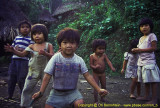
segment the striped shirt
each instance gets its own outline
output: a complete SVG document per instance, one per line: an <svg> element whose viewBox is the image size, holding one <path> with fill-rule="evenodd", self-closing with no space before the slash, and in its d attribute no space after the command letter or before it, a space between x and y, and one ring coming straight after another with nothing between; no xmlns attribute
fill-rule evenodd
<svg viewBox="0 0 160 108"><path fill-rule="evenodd" d="M32 41L30 36L25 36L25 37L21 35L19 35L17 36L16 37L13 42L12 45L14 48L17 47L25 49L27 47L31 44L35 43ZM18 59L16 58L20 59L18 58L28 60L30 59L27 57L20 57L16 55L13 55L12 58L14 59Z"/></svg>

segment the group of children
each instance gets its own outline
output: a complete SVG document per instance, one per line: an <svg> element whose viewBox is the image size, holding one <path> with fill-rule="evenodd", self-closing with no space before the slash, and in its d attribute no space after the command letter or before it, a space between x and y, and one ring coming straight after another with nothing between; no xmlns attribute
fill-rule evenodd
<svg viewBox="0 0 160 108"><path fill-rule="evenodd" d="M153 28L153 21L148 18L144 18L139 22L139 26L140 32L144 35L138 40L140 41L136 40L131 41L130 45L129 50L128 52L125 52L124 57L123 67L121 71L121 73L123 73L126 67L126 71L125 76L127 78L132 78L132 81L130 89L130 98L135 98L138 100L142 100L149 101L145 104L157 104L157 85L159 81L160 83L160 72L158 67L156 63L156 60L154 52L157 48L157 39L156 35L152 32ZM144 97L140 97L140 95L141 87L140 82L143 82L145 85L145 93ZM137 99L134 95L134 91L137 86ZM150 87L151 85L152 95L151 100L149 95L149 93L150 95Z"/></svg>
<svg viewBox="0 0 160 108"><path fill-rule="evenodd" d="M52 44L47 42L48 34L47 28L42 24L36 24L32 26L26 21L21 23L19 28L21 35L16 37L12 45L5 45L5 51L14 53L10 67L9 82L8 90L9 96L8 98L11 99L17 81L21 91L21 107L26 108L31 106L32 99L36 99L42 96L48 87L51 82L52 86L50 93L46 102L45 108L60 108L73 107L78 108L78 105L84 103L83 98L77 87L79 73L82 74L87 81L94 89L94 102L97 103L98 101L98 93L101 97L101 101L105 102L104 96L108 94L108 92L106 89L106 79L105 68L106 62L113 72L115 69L105 53L106 45L105 40L101 39L95 39L92 44L92 48L94 53L90 55L90 66L93 70L92 77L89 73L85 63L82 58L75 54L75 52L78 47L80 40L80 35L78 31L74 29L70 28L66 28L60 31L57 36L57 40L59 47L61 50L54 54L53 48ZM130 94L130 98L136 98L134 95L134 90L137 85L137 100L149 100L149 86L151 83L152 91L152 99L148 103L157 104L157 82L160 82L160 75L158 67L157 68L154 52L156 49L156 44L157 40L156 35L152 33L153 25L152 21L148 19L142 19L140 23L140 30L143 34L139 41L137 40L132 41L130 46L129 51L124 54L125 58L121 72L124 73L126 67L126 71L125 78L132 78L131 90ZM146 92L144 97L140 97L140 83L142 80L145 84L145 90ZM41 86L40 91L34 94L33 90L38 81L43 79ZM31 38L27 37L31 29ZM28 65L28 55L31 55ZM19 78L21 74L26 74L22 77L24 78ZM15 79L14 84L11 84L13 79ZM26 62L25 66L20 62ZM53 83L49 80L53 77ZM22 79L22 84L18 82ZM99 86L99 82L100 82L102 89ZM24 69L27 71L24 73ZM136 64L138 60L138 65ZM12 85L14 87L9 87ZM28 38L29 42L28 41L26 38ZM34 42L30 41L33 40Z"/></svg>
<svg viewBox="0 0 160 108"><path fill-rule="evenodd" d="M48 38L48 32L46 26L42 24L36 24L32 26L32 29L30 23L26 21L22 21L19 25L19 30L21 35L16 37L11 47L9 44L5 46L6 51L11 52L13 52L12 61L10 65L9 73L8 90L8 95L9 93L8 99L12 99L13 94L16 83L17 80L20 89L21 95L21 104L19 104L23 107L29 107L32 100L32 95L34 92L34 88L38 82L38 81L43 79L44 69L49 60L53 55L54 53L52 44L46 42ZM29 54L31 55L29 62L28 61ZM31 37L27 35L29 35L29 34L31 30ZM23 77L20 77L22 73ZM21 82L21 83L18 82L22 81ZM50 89L49 86L48 89Z"/></svg>

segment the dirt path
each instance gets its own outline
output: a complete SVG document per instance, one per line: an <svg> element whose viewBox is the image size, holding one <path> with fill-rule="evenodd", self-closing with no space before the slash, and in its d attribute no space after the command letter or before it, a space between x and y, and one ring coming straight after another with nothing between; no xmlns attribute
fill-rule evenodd
<svg viewBox="0 0 160 108"><path fill-rule="evenodd" d="M107 81L106 86L107 84L107 89L110 93L106 97L107 102L103 103L101 102L98 104L93 104L94 100L93 95L93 90L91 86L86 82L82 76L80 76L78 86L78 88L82 94L84 98L85 104L80 106L82 106L88 108L135 108L137 105L137 108L151 108L155 107L156 108L160 108L160 104L156 106L151 106L145 104L144 105L145 101L139 101L134 99L130 99L129 96L129 86L131 82L131 80L130 79L126 79L121 76L119 77L107 77L106 79ZM7 82L8 78L7 73L8 67L0 67L0 108L19 108L20 98L19 88L16 85L16 88L14 94L13 100L6 100L5 97L7 97ZM41 98L43 99L40 100L35 103L33 108L43 108L45 103L45 99ZM144 86L142 83L142 95L143 93ZM39 89L39 85L37 85L36 88L37 92ZM160 91L160 86L158 90ZM160 95L159 96L160 98Z"/></svg>

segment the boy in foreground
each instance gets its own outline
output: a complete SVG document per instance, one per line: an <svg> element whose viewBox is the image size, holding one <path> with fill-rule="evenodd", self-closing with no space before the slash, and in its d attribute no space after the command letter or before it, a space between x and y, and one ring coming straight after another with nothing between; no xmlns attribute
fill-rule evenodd
<svg viewBox="0 0 160 108"><path fill-rule="evenodd" d="M41 87L39 92L35 93L32 97L34 99L39 97L42 96L50 80L52 75L53 75L53 89L52 89L48 98L46 102L45 108L63 108L75 106L73 107L78 108L78 105L84 103L83 98L80 92L78 91L77 86L78 79L79 73L83 74L83 75L88 82L99 94L99 95L104 96L108 93L107 90L103 89L100 88L97 84L93 78L89 73L85 63L82 58L75 54L75 52L78 47L80 39L80 35L79 35L78 31L70 28L65 28L59 32L57 37L58 45L60 46L61 50L61 52L56 53L50 60L47 65L44 71L45 73Z"/></svg>

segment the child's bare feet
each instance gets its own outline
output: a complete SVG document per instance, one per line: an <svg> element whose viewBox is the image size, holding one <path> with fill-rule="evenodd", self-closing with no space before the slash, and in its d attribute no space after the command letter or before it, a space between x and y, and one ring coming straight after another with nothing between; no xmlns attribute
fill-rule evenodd
<svg viewBox="0 0 160 108"><path fill-rule="evenodd" d="M142 96L140 96L135 97L138 98Z"/></svg>
<svg viewBox="0 0 160 108"><path fill-rule="evenodd" d="M131 99L136 99L136 98L132 93L130 96Z"/></svg>
<svg viewBox="0 0 160 108"><path fill-rule="evenodd" d="M147 101L151 100L148 98L150 97L139 97L137 98L136 99L136 100Z"/></svg>
<svg viewBox="0 0 160 108"><path fill-rule="evenodd" d="M152 100L145 103L146 104L155 104L153 105L158 104L158 101L156 100Z"/></svg>

